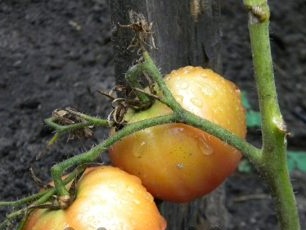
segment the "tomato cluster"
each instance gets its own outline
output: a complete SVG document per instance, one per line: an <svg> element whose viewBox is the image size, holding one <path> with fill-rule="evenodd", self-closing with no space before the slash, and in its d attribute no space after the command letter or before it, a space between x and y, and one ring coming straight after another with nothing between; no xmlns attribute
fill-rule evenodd
<svg viewBox="0 0 306 230"><path fill-rule="evenodd" d="M68 229L81 230L98 229L165 230L166 222L159 212L152 197L177 202L187 202L209 193L218 186L236 169L241 157L240 152L217 138L203 131L185 124L176 123L174 124L160 125L142 130L130 135L115 143L110 149L110 157L114 166L120 167L107 166L87 169L79 181L76 188L77 192L75 201L65 210L56 210L40 209L32 212L26 223L24 230ZM240 92L234 84L208 69L197 67L188 66L174 71L165 77L165 82L177 101L185 109L205 119L212 121L242 138L246 136L245 112L241 103ZM168 107L157 100L149 109L139 112L129 110L124 119L129 123L172 113Z"/></svg>

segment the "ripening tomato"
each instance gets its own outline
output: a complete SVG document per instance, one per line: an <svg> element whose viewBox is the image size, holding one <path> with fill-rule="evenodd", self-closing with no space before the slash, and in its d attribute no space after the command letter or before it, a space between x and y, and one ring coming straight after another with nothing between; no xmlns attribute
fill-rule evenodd
<svg viewBox="0 0 306 230"><path fill-rule="evenodd" d="M166 124L145 129L126 137L114 144L110 150L110 157L113 164L140 178L145 186L152 195L161 199L176 202L187 202L206 194L210 192L223 182L236 168L241 158L240 152L217 138L198 129L184 124ZM223 127L242 138L245 138L246 133L245 112L241 102L240 90L232 83L211 70L198 67L187 66L174 71L165 77L165 82L176 99L185 109L201 117L209 120ZM129 111L125 118L129 123L171 113L170 109L157 100L148 110L139 112Z"/></svg>
<svg viewBox="0 0 306 230"><path fill-rule="evenodd" d="M166 222L159 212L154 202L152 195L148 193L141 183L140 179L117 168L109 166L95 167L87 169L79 182L77 186L77 192L75 201L65 210L57 210L37 209L30 215L23 230L95 230L99 229L116 230L141 230L145 229L152 230L164 230L166 227Z"/></svg>

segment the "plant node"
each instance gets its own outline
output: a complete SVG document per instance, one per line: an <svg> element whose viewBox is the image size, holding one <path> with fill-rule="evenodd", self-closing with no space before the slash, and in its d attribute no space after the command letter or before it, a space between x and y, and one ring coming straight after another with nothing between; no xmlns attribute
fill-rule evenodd
<svg viewBox="0 0 306 230"><path fill-rule="evenodd" d="M247 8L249 12L249 21L251 24L255 24L264 22L269 20L270 16L270 12L269 7L265 4L260 4L262 5L257 5L247 6Z"/></svg>
<svg viewBox="0 0 306 230"><path fill-rule="evenodd" d="M62 195L64 196L59 196L58 198L58 202L59 206L61 209L65 209L68 208L71 203L71 199L70 195Z"/></svg>

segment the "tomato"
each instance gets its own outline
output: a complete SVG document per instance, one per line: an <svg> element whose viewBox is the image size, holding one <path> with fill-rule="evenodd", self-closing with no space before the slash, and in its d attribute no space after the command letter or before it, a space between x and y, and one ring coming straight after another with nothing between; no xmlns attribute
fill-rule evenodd
<svg viewBox="0 0 306 230"><path fill-rule="evenodd" d="M65 210L58 210L38 209L31 213L25 225L24 230L89 230L105 229L110 230L141 230L145 229L152 230L164 230L166 227L166 222L159 212L154 202L152 195L148 193L141 183L140 179L117 168L108 166L88 168L77 185L77 192L75 201Z"/></svg>
<svg viewBox="0 0 306 230"><path fill-rule="evenodd" d="M113 145L110 150L110 157L113 164L132 174L138 176L151 194L160 199L176 202L187 202L209 193L222 183L236 168L241 158L240 152L217 138L198 129L184 124L166 124L145 129L124 138ZM201 117L209 120L221 126L242 138L245 138L246 132L245 112L241 102L240 91L234 84L211 70L198 67L187 66L171 72L164 80L177 101L187 110ZM129 123L171 113L170 109L157 100L148 110L139 112L129 111L125 118Z"/></svg>

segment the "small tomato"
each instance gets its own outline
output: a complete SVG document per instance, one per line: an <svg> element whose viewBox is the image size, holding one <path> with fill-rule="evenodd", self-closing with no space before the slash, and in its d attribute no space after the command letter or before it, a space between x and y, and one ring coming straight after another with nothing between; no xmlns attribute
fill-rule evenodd
<svg viewBox="0 0 306 230"><path fill-rule="evenodd" d="M183 124L167 124L148 128L126 137L114 144L110 150L110 157L114 165L118 166L126 171L139 177L150 193L160 199L178 202L187 202L209 193L218 186L236 169L241 157L240 152L217 138L196 128ZM187 110L201 117L209 120L225 128L240 137L244 138L246 134L245 112L241 102L240 90L232 83L211 70L198 67L187 66L171 72L164 80L177 101ZM168 114L172 112L169 108L157 100L148 110L139 112L129 111L125 118L129 124L144 119Z"/></svg>
<svg viewBox="0 0 306 230"><path fill-rule="evenodd" d="M145 229L152 230L164 230L166 227L166 222L159 212L152 197L141 184L140 179L117 168L109 166L95 167L87 169L77 185L77 192L75 201L65 210L59 210L37 209L31 213L23 230L62 230L66 229L73 230L95 230L99 229L114 230L141 230Z"/></svg>

